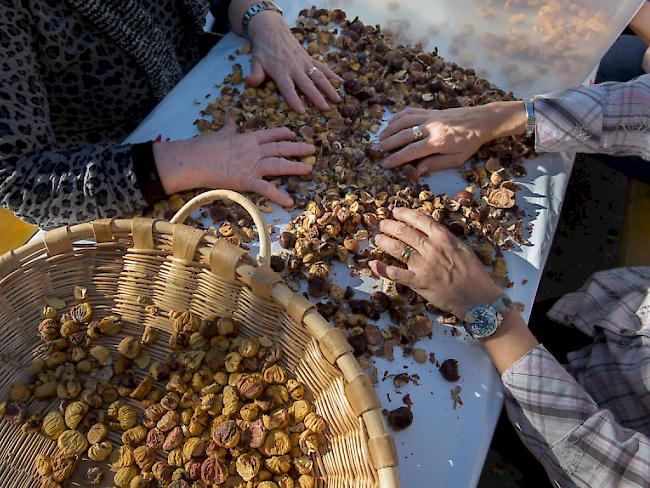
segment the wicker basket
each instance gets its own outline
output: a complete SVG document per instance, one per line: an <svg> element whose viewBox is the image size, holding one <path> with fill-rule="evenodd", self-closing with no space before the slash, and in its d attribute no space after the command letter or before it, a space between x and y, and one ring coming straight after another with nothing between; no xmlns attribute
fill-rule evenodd
<svg viewBox="0 0 650 488"><path fill-rule="evenodd" d="M255 205L240 194L222 189L201 194L186 204L170 222L141 218L118 220L103 219L89 223L59 228L45 233L42 241L30 243L0 257L0 386L0 394L6 395L8 385L16 380L26 379L28 363L44 351L36 329L45 296L57 296L72 304L74 285L88 287L88 300L97 316L113 313L121 316L125 325L123 333L138 335L147 323L161 330L163 338L148 349L152 359L162 359L167 353L166 343L172 324L166 313L170 310L189 310L202 317L213 315L232 316L241 322L243 335L265 335L273 338L285 351L285 365L291 374L306 384L313 395L316 410L328 423L322 450L316 456L317 486L399 488L396 450L392 436L387 433L379 401L369 379L361 369L341 331L331 327L308 300L288 288L280 276L270 269L270 237L266 223ZM260 236L259 265L243 249L191 227L182 224L195 209L218 199L229 199L242 205L252 216ZM37 434L23 435L19 429L2 422L0 426L0 487L27 487L40 486L33 461L37 452L53 453L56 444ZM31 400L29 410L45 412L57 403ZM119 338L104 337L99 342L114 348ZM145 313L147 304L159 307L156 316Z"/></svg>

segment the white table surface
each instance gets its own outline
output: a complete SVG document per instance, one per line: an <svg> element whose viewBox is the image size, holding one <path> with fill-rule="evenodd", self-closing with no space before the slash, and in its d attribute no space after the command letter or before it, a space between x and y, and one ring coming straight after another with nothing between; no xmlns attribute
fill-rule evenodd
<svg viewBox="0 0 650 488"><path fill-rule="evenodd" d="M402 486L471 487L476 486L502 405L503 395L498 374L481 348L464 337L452 337L448 328L434 327L433 339L421 341L418 346L434 353L440 362L448 358L459 359L463 405L454 410L450 396L454 384L445 381L431 364L417 364L410 358L404 358L397 348L392 362L381 359L374 361L379 373L378 394L385 408L392 409L402 405L401 394L408 393L413 401L414 424L409 428L394 434L398 448ZM573 160L569 155L552 154L525 163L529 175L521 181L523 188L517 197L533 224L530 237L531 245L505 255L510 277L516 286L507 291L511 298L525 304L524 317L528 318L556 227ZM160 135L174 139L188 138L197 135L194 122L210 100L215 98L219 91L214 85L221 82L233 63L226 58L244 45L245 40L230 33L185 77L128 138L126 142L139 142L151 140ZM450 170L430 176L427 181L433 191L452 194L466 186L456 171ZM409 384L397 394L391 380L381 381L385 370L392 374L406 371L420 374L420 386ZM368 278L352 280L346 271L336 274L340 285L353 284L358 291L358 298L377 288L377 282ZM291 26L304 2L281 1L288 22ZM289 214L277 208L266 220L281 228L289 219ZM248 72L248 56L238 56L236 61ZM381 11L373 11L371 21L381 23ZM354 11L355 1L342 5L349 13ZM280 250L275 241L274 251ZM356 13L363 18L363 11ZM442 45L441 54L446 55Z"/></svg>

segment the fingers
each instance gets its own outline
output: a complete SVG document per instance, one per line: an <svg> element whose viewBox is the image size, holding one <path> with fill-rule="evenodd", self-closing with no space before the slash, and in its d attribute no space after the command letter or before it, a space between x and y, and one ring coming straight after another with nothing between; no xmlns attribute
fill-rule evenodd
<svg viewBox="0 0 650 488"><path fill-rule="evenodd" d="M237 126L235 121L230 115L226 114L224 117L223 127L222 127L221 131L234 134L238 132L237 130Z"/></svg>
<svg viewBox="0 0 650 488"><path fill-rule="evenodd" d="M285 127L276 128L261 130L254 132L258 142L262 144L272 142L292 139L296 137L295 133L289 129Z"/></svg>
<svg viewBox="0 0 650 488"><path fill-rule="evenodd" d="M466 159L463 155L457 153L455 154L439 154L430 156L423 159L416 165L416 177L417 177L434 172L459 166L465 163Z"/></svg>
<svg viewBox="0 0 650 488"><path fill-rule="evenodd" d="M327 111L329 107L325 99L316 86L313 80L304 73L298 72L295 76L294 81L295 83L309 100L321 111ZM325 79L326 84L330 83ZM325 77L321 73L321 76Z"/></svg>
<svg viewBox="0 0 650 488"><path fill-rule="evenodd" d="M418 211L402 207L398 207L393 210L392 215L397 220L405 223L429 237L434 239L442 233L446 232L447 230L430 217Z"/></svg>
<svg viewBox="0 0 650 488"><path fill-rule="evenodd" d="M436 152L437 148L433 146L426 140L419 140L421 141L411 143L407 145L402 149L386 157L382 162L382 166L385 168L394 168L404 164L424 157Z"/></svg>
<svg viewBox="0 0 650 488"><path fill-rule="evenodd" d="M323 72L328 79L335 79L339 81L340 82L344 82L343 78L338 75L325 63L323 63L319 61L314 61L313 63L319 70Z"/></svg>
<svg viewBox="0 0 650 488"><path fill-rule="evenodd" d="M314 154L315 148L313 145L301 142L296 142L280 141L278 142L271 142L260 146L261 157L279 156L284 157L302 157Z"/></svg>
<svg viewBox="0 0 650 488"><path fill-rule="evenodd" d="M400 240L384 234L379 234L375 236L375 241L376 245L392 256L400 261L404 259L404 253L408 245ZM412 249L411 253L407 260L409 264L422 257L416 249Z"/></svg>
<svg viewBox="0 0 650 488"><path fill-rule="evenodd" d="M285 74L281 76L273 77L277 84L279 90L291 108L298 113L304 113L305 109L304 106L297 93L293 80Z"/></svg>
<svg viewBox="0 0 650 488"><path fill-rule="evenodd" d="M319 69L320 70L315 71L311 77L311 79L316 86L331 100L337 103L341 102L341 98L329 80L323 72Z"/></svg>
<svg viewBox="0 0 650 488"><path fill-rule="evenodd" d="M374 260L369 262L369 266L375 274L404 285L409 285L414 275L412 271L394 266L390 266L380 261Z"/></svg>
<svg viewBox="0 0 650 488"><path fill-rule="evenodd" d="M255 87L259 86L266 78L266 74L261 63L253 56L251 63L251 74L245 78L245 83L250 86Z"/></svg>
<svg viewBox="0 0 650 488"><path fill-rule="evenodd" d="M291 197L283 191L279 190L276 186L260 178L256 178L251 182L250 189L252 191L268 198L272 201L283 206L289 206L293 204L293 201Z"/></svg>
<svg viewBox="0 0 650 488"><path fill-rule="evenodd" d="M413 131L413 125L409 125L380 142L382 151L391 151L409 144L415 142ZM424 126L419 128L421 129L425 138L428 134L428 130Z"/></svg>
<svg viewBox="0 0 650 488"><path fill-rule="evenodd" d="M381 221L379 227L382 233L396 238L417 250L420 254L424 255L424 247L427 236L404 222L386 219Z"/></svg>
<svg viewBox="0 0 650 488"><path fill-rule="evenodd" d="M271 176L294 175L303 175L308 174L314 169L310 165L293 161L290 161L286 159L277 157L272 157L270 158L265 158L259 162L259 170L260 176Z"/></svg>
<svg viewBox="0 0 650 488"><path fill-rule="evenodd" d="M425 124L429 117L429 114L425 113L409 113L401 116L402 117L393 116L388 123L387 127L378 135L379 139L383 141L395 134L404 129L410 129L414 126L419 126Z"/></svg>

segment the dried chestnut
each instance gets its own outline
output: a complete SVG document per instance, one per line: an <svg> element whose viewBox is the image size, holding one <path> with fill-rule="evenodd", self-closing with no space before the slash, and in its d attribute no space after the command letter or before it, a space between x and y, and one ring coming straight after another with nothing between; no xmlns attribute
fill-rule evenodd
<svg viewBox="0 0 650 488"><path fill-rule="evenodd" d="M447 359L440 365L439 370L441 374L447 381L454 382L459 380L460 376L458 370L458 361L454 359Z"/></svg>
<svg viewBox="0 0 650 488"><path fill-rule="evenodd" d="M388 413L387 421L391 428L395 431L400 431L405 429L410 426L413 420L413 415L411 410L407 407L403 406L393 410Z"/></svg>

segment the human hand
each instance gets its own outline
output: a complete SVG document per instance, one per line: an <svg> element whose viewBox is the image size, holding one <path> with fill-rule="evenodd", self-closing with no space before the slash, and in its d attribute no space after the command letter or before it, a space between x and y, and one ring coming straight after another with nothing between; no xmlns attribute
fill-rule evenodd
<svg viewBox="0 0 650 488"><path fill-rule="evenodd" d="M284 127L239 134L233 119L227 118L224 127L217 132L187 140L153 144L153 149L155 161L163 187L167 194L195 188L222 188L240 191L252 191L264 196L281 205L289 206L293 203L290 196L262 178L266 176L297 175L307 175L313 170L310 165L287 160L286 157L303 157L313 154L315 150L313 145L300 142L291 142L287 141L297 136L290 129Z"/></svg>
<svg viewBox="0 0 650 488"><path fill-rule="evenodd" d="M409 287L439 309L449 312L463 319L468 309L476 305L492 303L501 293L500 288L496 285L471 249L436 221L421 212L405 208L395 208L392 216L398 220L381 220L380 225L380 233L375 238L375 242L378 247L397 259L402 260L407 246L412 250L406 261L407 269L389 265L375 260L369 263L371 270L378 275Z"/></svg>
<svg viewBox="0 0 650 488"><path fill-rule="evenodd" d="M249 86L259 86L267 75L273 79L287 102L296 112L303 113L305 109L296 89L298 88L320 110L327 111L329 107L324 95L332 101L338 103L341 98L329 80L334 79L344 81L325 64L312 58L294 37L281 16L274 12L266 12L258 13L250 23L249 32L253 44L251 67L251 75L244 80Z"/></svg>
<svg viewBox="0 0 650 488"><path fill-rule="evenodd" d="M526 117L522 102L498 102L481 106L438 110L431 110L416 108L407 108L391 118L386 128L380 133L377 148L385 152L398 150L383 160L382 165L386 168L394 168L413 161L420 160L416 167L416 178L430 172L463 165L484 143L499 137L525 132L526 128ZM422 133L421 139L415 141L413 128L418 126Z"/></svg>

